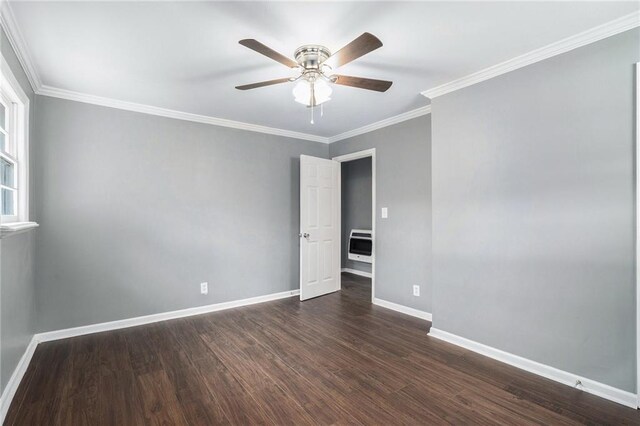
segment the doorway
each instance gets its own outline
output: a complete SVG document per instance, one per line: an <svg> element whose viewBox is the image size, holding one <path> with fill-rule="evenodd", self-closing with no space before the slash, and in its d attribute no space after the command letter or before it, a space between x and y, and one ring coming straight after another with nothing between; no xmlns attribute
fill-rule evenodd
<svg viewBox="0 0 640 426"><path fill-rule="evenodd" d="M340 236L341 258L341 272L347 272L357 276L371 279L371 300L372 304L375 297L375 262L376 246L375 242L376 216L376 162L375 148L335 157L331 160L339 162L341 166L340 183L340 205L341 227Z"/></svg>

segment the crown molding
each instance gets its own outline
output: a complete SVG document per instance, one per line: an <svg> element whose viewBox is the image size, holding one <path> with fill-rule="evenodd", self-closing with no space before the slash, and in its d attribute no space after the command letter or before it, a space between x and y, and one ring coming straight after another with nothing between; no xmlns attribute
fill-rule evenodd
<svg viewBox="0 0 640 426"><path fill-rule="evenodd" d="M431 113L431 105L427 105L377 122L359 128L336 135L328 138L328 143L332 143L359 135L392 125Z"/></svg>
<svg viewBox="0 0 640 426"><path fill-rule="evenodd" d="M331 137L327 137L231 120L196 114L114 99L53 87L43 84L31 59L28 47L20 31L8 1L0 0L0 25L4 30L35 94L108 107L206 124L250 131L312 141L326 144L374 130L425 114L425 112L420 113L420 109L416 110L354 130Z"/></svg>
<svg viewBox="0 0 640 426"><path fill-rule="evenodd" d="M276 128L208 116L190 113L158 107L103 97L43 85L37 93L39 95L52 97L124 110L188 121L225 127L268 134L281 136L323 143L329 143L326 137Z"/></svg>
<svg viewBox="0 0 640 426"><path fill-rule="evenodd" d="M328 144L395 124L431 113L431 104L353 130L330 137L321 136L258 125L242 122L195 114L125 101L103 97L42 85L35 94L102 106L182 120L238 129L306 140Z"/></svg>
<svg viewBox="0 0 640 426"><path fill-rule="evenodd" d="M475 84L509 72L589 44L640 26L640 10L614 20L561 40L498 64L492 66L466 76L421 92L423 96L431 99Z"/></svg>
<svg viewBox="0 0 640 426"><path fill-rule="evenodd" d="M28 54L29 50L16 22L10 6L7 1L2 1L0 7L0 25L4 30L10 43L25 73L33 91L38 92L42 86L41 81L37 73L33 62Z"/></svg>
<svg viewBox="0 0 640 426"><path fill-rule="evenodd" d="M53 87L42 84L36 94L40 95L113 108L182 120L243 130L275 135L328 144L369 132L431 113L431 104L353 130L330 137L315 135L231 120L196 114L136 103L82 93Z"/></svg>
<svg viewBox="0 0 640 426"><path fill-rule="evenodd" d="M328 144L376 130L414 118L431 113L431 105L426 106L355 129L329 137L292 131L174 110L92 95L53 87L42 84L8 2L0 0L0 22L33 89L36 94L142 113L195 122L311 141ZM533 51L453 81L422 92L425 97L432 98L472 85L574 49L640 26L640 11L638 11Z"/></svg>
<svg viewBox="0 0 640 426"><path fill-rule="evenodd" d="M336 135L332 137L327 137L231 120L185 112L98 96L54 87L42 84L30 55L28 48L20 31L8 2L0 0L0 23L6 34L27 77L34 92L38 95L46 96L131 111L194 122L262 133L328 144L334 142L375 130L430 113L430 105L423 107L356 129Z"/></svg>

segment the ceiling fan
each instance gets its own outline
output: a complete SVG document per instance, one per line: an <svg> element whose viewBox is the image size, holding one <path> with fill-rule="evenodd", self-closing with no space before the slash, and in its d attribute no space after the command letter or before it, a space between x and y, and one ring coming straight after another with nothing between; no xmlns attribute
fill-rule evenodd
<svg viewBox="0 0 640 426"><path fill-rule="evenodd" d="M392 85L391 81L332 74L333 70L375 50L382 46L382 42L372 34L366 32L333 54L325 46L315 45L304 45L295 50L294 55L295 61L283 55L254 39L243 39L238 42L244 46L268 57L290 68L297 68L300 74L294 77L270 80L235 87L240 90L246 90L278 84L299 81L293 90L295 101L312 108L321 105L330 100L332 90L328 83L341 85L381 92L385 92Z"/></svg>

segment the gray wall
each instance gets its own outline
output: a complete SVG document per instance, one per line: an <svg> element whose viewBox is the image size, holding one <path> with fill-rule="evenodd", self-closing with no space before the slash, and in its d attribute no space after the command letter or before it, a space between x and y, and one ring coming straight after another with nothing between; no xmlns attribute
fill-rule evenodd
<svg viewBox="0 0 640 426"><path fill-rule="evenodd" d="M342 268L349 268L366 272L371 272L371 264L348 259L348 242L351 229L372 229L372 167L371 158L365 158L357 160L341 163L341 216L342 238L341 264Z"/></svg>
<svg viewBox="0 0 640 426"><path fill-rule="evenodd" d="M431 298L431 116L426 115L368 133L330 144L329 151L332 157L376 147L376 253L375 290L377 298L429 312L432 306ZM415 298L412 294L412 285L421 285L421 296ZM380 219L380 207L387 207L389 212L388 219Z"/></svg>
<svg viewBox="0 0 640 426"><path fill-rule="evenodd" d="M36 268L38 323L39 331L54 330L287 291L299 288L299 155L305 154L327 158L328 146L324 144L171 119L46 97L37 96L35 185L39 188L38 209L41 227L38 231ZM199 283L209 282L209 295L201 296Z"/></svg>
<svg viewBox="0 0 640 426"><path fill-rule="evenodd" d="M33 236L35 231L16 235L0 240L0 392L4 391L6 384L23 354L35 331L35 289L33 267L34 269L34 249ZM34 95L26 76L4 32L0 29L0 49L3 55L21 86L30 98L30 125L31 143L34 142L33 132L35 119ZM32 186L30 195L33 200L34 194ZM31 218L34 214L32 209Z"/></svg>
<svg viewBox="0 0 640 426"><path fill-rule="evenodd" d="M0 240L1 249L0 254L1 316L0 320L1 328L1 383L3 391L35 332L36 326L34 273L34 246L33 242L34 232L26 232Z"/></svg>
<svg viewBox="0 0 640 426"><path fill-rule="evenodd" d="M640 61L640 33L635 29L433 100L433 250L434 256L433 327L632 392L635 388L634 180L634 63Z"/></svg>

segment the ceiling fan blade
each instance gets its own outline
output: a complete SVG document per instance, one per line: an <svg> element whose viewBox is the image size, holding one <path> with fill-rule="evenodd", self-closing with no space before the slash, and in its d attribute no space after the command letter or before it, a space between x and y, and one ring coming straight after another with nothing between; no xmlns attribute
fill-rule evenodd
<svg viewBox="0 0 640 426"><path fill-rule="evenodd" d="M289 82L290 82L290 78L282 78L278 79L270 80L256 83L238 86L236 86L236 89L241 90L247 90L262 87Z"/></svg>
<svg viewBox="0 0 640 426"><path fill-rule="evenodd" d="M239 41L239 45L240 44L259 53L268 57L282 64L291 68L298 67L298 63L291 59L279 53L265 45L254 39L244 39Z"/></svg>
<svg viewBox="0 0 640 426"><path fill-rule="evenodd" d="M366 32L361 35L338 51L331 55L324 63L334 69L350 62L382 46L382 42L375 36L367 32Z"/></svg>
<svg viewBox="0 0 640 426"><path fill-rule="evenodd" d="M349 76L339 75L334 75L331 77L336 77L335 84L376 91L380 92L384 92L390 88L393 83L390 81L381 80L366 78Z"/></svg>

